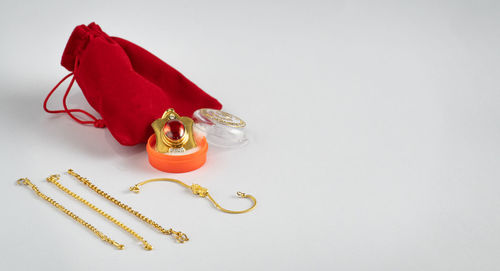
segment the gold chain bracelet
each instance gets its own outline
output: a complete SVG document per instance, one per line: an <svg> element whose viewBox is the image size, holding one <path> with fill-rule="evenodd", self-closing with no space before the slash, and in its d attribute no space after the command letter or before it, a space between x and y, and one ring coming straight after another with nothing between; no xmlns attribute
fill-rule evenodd
<svg viewBox="0 0 500 271"><path fill-rule="evenodd" d="M51 198L40 192L37 186L36 186L27 178L22 178L17 181L18 184L29 186L37 195L45 200L76 221L90 230L102 240L120 249L124 249L124 244L120 244L108 237L93 226L67 209L63 206Z"/></svg>
<svg viewBox="0 0 500 271"><path fill-rule="evenodd" d="M236 211L226 209L219 205L213 198L208 191L208 189L197 184L188 185L179 180L175 179L167 178L157 178L148 180L138 183L133 186L129 188L129 190L136 193L140 192L139 186L152 182L156 182L160 181L171 182L177 183L188 189L190 189L193 194L203 198L208 198L213 204L216 208L226 213L236 214L240 214L248 212L252 210L256 207L257 202L256 198L251 195L241 192L236 193L238 197L243 198L247 198L251 200L253 204L250 208L244 210Z"/></svg>
<svg viewBox="0 0 500 271"><path fill-rule="evenodd" d="M101 190L95 185L88 180L88 179L81 176L71 169L70 168L67 172L78 180L84 184L99 195L112 202L116 205L130 213L136 216L136 217L149 224L162 233L168 235L173 235L178 242L183 243L189 239L185 233L174 231L171 227L170 229L166 229L161 226L156 222L140 213L129 206L119 201L113 197Z"/></svg>
<svg viewBox="0 0 500 271"><path fill-rule="evenodd" d="M145 250L152 250L152 246L141 236L124 224L105 212L100 209L80 196L70 190L58 182L60 175L52 175L46 179L47 181L53 184L58 188L74 198L92 209L127 232L143 243Z"/></svg>

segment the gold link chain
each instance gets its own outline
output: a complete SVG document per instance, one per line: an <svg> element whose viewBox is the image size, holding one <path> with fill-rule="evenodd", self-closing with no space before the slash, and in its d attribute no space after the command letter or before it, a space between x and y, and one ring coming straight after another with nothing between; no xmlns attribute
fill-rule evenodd
<svg viewBox="0 0 500 271"><path fill-rule="evenodd" d="M156 222L140 213L129 206L119 201L113 197L101 190L95 185L88 180L88 179L81 176L71 169L70 168L67 172L95 192L106 199L112 202L116 205L130 213L134 215L138 218L147 223L151 225L159 231L164 234L169 235L173 235L176 240L180 243L183 243L189 240L189 239L185 233L174 231L171 227L170 229L166 229L161 226Z"/></svg>
<svg viewBox="0 0 500 271"><path fill-rule="evenodd" d="M57 175L52 175L46 179L47 181L53 184L58 188L74 198L79 201L86 205L110 221L117 225L143 243L144 249L147 250L152 250L152 247L145 239L130 228L115 218L100 209L80 196L70 190L58 182L61 176Z"/></svg>
<svg viewBox="0 0 500 271"><path fill-rule="evenodd" d="M37 186L36 186L27 178L22 178L17 181L18 184L29 186L37 195L45 200L64 213L69 216L76 221L90 230L102 240L116 247L120 250L124 248L124 244L120 244L108 237L93 226L64 207L51 198L40 192Z"/></svg>

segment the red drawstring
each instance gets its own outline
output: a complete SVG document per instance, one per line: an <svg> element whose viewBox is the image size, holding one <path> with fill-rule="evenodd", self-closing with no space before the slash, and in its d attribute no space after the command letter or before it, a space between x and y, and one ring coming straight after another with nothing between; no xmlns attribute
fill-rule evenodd
<svg viewBox="0 0 500 271"><path fill-rule="evenodd" d="M104 128L105 126L104 120L97 118L86 111L81 109L68 109L66 103L67 97L75 80L75 77L72 78L63 98L63 104L64 110L51 110L47 108L47 103L51 96L60 85L61 84L74 73L72 72L64 77L49 93L45 99L43 106L44 110L49 113L66 113L73 119L77 122L81 124L93 124L97 128ZM76 112L82 113L86 115L92 119L91 121L86 121L79 119L71 113Z"/></svg>

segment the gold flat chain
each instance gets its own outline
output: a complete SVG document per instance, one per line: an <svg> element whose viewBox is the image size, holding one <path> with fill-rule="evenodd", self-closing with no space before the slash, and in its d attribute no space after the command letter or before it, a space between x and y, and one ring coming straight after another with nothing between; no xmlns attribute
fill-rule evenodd
<svg viewBox="0 0 500 271"><path fill-rule="evenodd" d="M156 229L162 233L168 235L173 235L178 242L183 243L189 240L189 239L185 233L174 231L171 227L170 229L166 229L161 226L156 222L137 211L101 190L95 185L88 180L88 179L81 176L71 169L70 168L67 172L99 195L112 202L116 205L123 209L132 214L143 221L151 225Z"/></svg>
<svg viewBox="0 0 500 271"><path fill-rule="evenodd" d="M102 240L120 249L124 249L124 245L118 243L107 236L100 231L96 228L81 218L76 215L72 212L51 198L39 191L38 187L33 184L28 178L22 178L17 181L19 185L20 184L28 186L40 197L45 200L64 213L69 216L76 221L90 230Z"/></svg>
<svg viewBox="0 0 500 271"><path fill-rule="evenodd" d="M137 239L142 242L145 250L152 250L152 247L145 239L130 228L112 216L103 211L85 199L70 190L58 182L61 176L57 175L52 175L46 179L47 181L53 184L58 188L74 198L82 203L86 205L101 215L121 228L133 236Z"/></svg>

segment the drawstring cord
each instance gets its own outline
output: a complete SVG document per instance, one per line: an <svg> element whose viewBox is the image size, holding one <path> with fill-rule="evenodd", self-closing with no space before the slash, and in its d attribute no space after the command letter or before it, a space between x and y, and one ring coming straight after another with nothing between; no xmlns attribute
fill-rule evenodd
<svg viewBox="0 0 500 271"><path fill-rule="evenodd" d="M65 113L69 115L73 119L77 122L81 124L93 124L97 128L103 128L106 126L103 119L98 119L87 111L80 109L68 109L66 102L68 96L73 84L75 80L74 74L75 73L71 72L62 79L49 93L45 99L43 105L44 110L48 113ZM51 96L60 85L68 78L73 75L73 76L65 93L63 99L63 104L64 110L51 110L47 108L47 103ZM83 113L93 120L86 121L78 118L72 114L77 112ZM78 59L75 61L78 63ZM76 71L76 64L75 69Z"/></svg>

